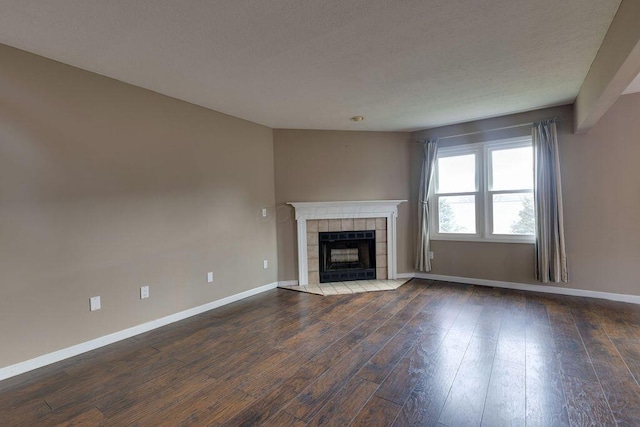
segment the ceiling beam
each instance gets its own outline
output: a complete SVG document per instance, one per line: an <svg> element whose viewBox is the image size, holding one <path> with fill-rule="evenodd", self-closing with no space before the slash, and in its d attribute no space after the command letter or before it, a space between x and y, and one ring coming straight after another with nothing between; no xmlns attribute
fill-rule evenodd
<svg viewBox="0 0 640 427"><path fill-rule="evenodd" d="M640 0L623 0L622 1L577 96L575 103L575 133L584 133L591 129L625 90L640 72Z"/></svg>

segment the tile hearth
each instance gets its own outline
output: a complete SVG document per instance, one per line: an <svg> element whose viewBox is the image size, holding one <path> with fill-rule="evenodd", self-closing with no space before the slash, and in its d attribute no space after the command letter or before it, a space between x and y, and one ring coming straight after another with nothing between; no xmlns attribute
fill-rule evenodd
<svg viewBox="0 0 640 427"><path fill-rule="evenodd" d="M396 279L394 280L366 280L342 282L335 282L310 285L278 286L278 288L326 296L331 295L338 295L358 293L394 290L406 283L411 279Z"/></svg>

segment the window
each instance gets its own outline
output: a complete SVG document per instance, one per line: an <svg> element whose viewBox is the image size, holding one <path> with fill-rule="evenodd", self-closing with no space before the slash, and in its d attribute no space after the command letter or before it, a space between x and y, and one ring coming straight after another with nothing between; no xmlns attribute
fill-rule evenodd
<svg viewBox="0 0 640 427"><path fill-rule="evenodd" d="M440 148L436 161L434 191L430 198L432 238L436 240L460 240L516 242L534 242L535 224L533 202L533 151L530 137L525 137L463 146Z"/></svg>

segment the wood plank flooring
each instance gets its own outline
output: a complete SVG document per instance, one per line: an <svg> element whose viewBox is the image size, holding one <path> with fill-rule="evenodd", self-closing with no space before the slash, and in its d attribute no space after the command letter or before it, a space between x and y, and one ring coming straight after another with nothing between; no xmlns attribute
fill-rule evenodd
<svg viewBox="0 0 640 427"><path fill-rule="evenodd" d="M282 426L329 425L395 426L416 425L471 426L640 425L640 306L600 300L549 295L414 279L396 291L325 297L277 289L0 383L0 426L98 425L111 426L254 425Z"/></svg>

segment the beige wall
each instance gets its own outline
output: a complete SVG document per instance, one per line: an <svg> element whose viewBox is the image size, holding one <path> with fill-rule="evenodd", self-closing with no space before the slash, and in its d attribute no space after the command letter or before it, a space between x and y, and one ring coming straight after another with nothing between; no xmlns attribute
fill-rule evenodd
<svg viewBox="0 0 640 427"><path fill-rule="evenodd" d="M278 253L278 280L297 280L297 241L293 208L285 203L295 201L328 201L394 199L409 199L410 163L411 138L409 133L294 130L274 130L274 144ZM410 225L414 209L410 210L408 202L399 205L398 230L398 272L412 272L413 240Z"/></svg>
<svg viewBox="0 0 640 427"><path fill-rule="evenodd" d="M637 164L640 157L640 94L622 96L612 108L588 134L576 135L572 134L573 120L571 107L562 107L491 119L415 133L413 137L442 136L507 126L548 117L561 117L558 128L562 172L566 237L571 282L559 286L599 291L640 295L638 277L640 271L640 169ZM534 284L534 245L433 241L434 256L432 273L455 276ZM530 133L530 128L522 127L453 139L443 140L444 145L452 145L504 138ZM412 187L415 188L419 172L419 162L414 154L412 165Z"/></svg>
<svg viewBox="0 0 640 427"><path fill-rule="evenodd" d="M276 281L276 237L275 233L272 130L4 46L0 46L0 242L0 367L5 366ZM102 296L102 311L89 312L89 296ZM150 285L151 299L139 300L139 286ZM271 207L270 219L260 218L260 207ZM206 284L206 272L214 271L215 282ZM263 270L262 259L270 260L272 268Z"/></svg>

